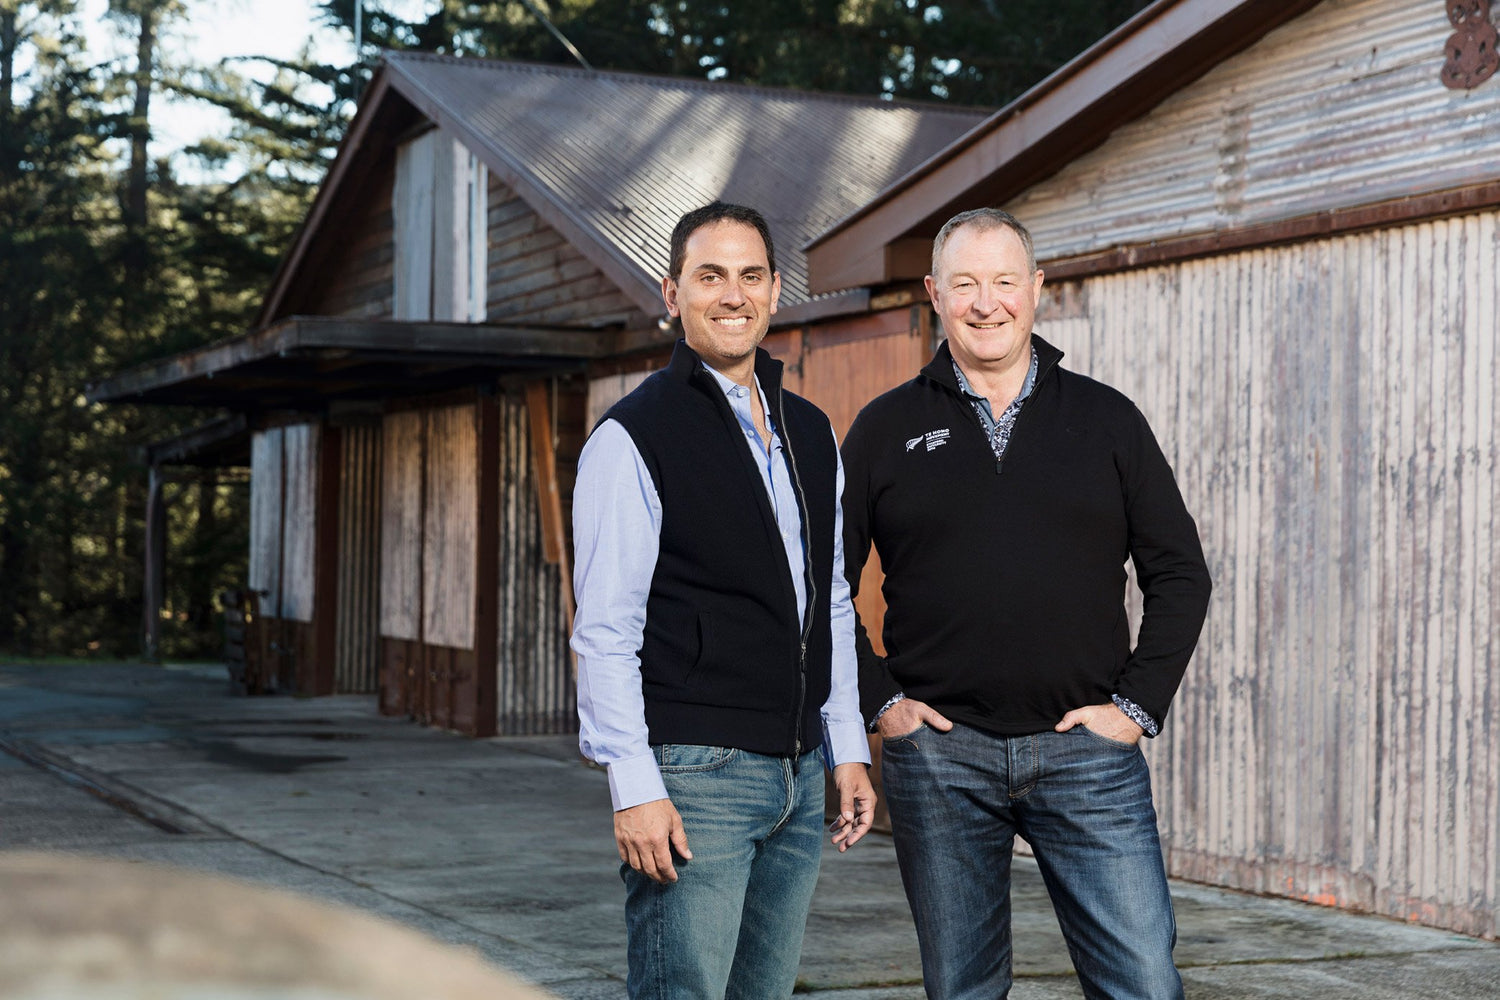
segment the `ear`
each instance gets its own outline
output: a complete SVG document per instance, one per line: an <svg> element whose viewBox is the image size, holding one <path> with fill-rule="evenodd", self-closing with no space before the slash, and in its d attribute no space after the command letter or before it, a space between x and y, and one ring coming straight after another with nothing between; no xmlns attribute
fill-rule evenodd
<svg viewBox="0 0 1500 1000"><path fill-rule="evenodd" d="M661 284L662 297L669 316L676 318L680 315L677 301L678 291L677 284L671 277L663 277Z"/></svg>
<svg viewBox="0 0 1500 1000"><path fill-rule="evenodd" d="M928 295L934 310L939 310L938 291L936 279L933 275L929 274L924 277L924 286Z"/></svg>
<svg viewBox="0 0 1500 1000"><path fill-rule="evenodd" d="M1038 269L1035 273L1033 292L1033 309L1039 308L1041 299L1041 293L1044 280L1044 270Z"/></svg>
<svg viewBox="0 0 1500 1000"><path fill-rule="evenodd" d="M770 305L770 313L775 314L777 310L779 301L779 296L781 288L781 277L779 271L773 273L773 278Z"/></svg>

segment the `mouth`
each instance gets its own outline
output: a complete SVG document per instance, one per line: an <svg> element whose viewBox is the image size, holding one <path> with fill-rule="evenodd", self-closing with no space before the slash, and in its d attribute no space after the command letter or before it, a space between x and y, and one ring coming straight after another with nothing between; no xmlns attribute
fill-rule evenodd
<svg viewBox="0 0 1500 1000"><path fill-rule="evenodd" d="M721 316L712 318L712 322L721 327L731 330L737 330L742 329L748 325L750 320L749 316Z"/></svg>

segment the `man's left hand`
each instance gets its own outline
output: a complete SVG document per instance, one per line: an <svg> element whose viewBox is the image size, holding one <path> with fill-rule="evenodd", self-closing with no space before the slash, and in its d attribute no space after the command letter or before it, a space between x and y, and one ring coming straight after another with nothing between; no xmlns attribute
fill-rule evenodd
<svg viewBox="0 0 1500 1000"><path fill-rule="evenodd" d="M871 827L874 815L876 797L868 774L868 766L862 763L846 763L835 766L833 774L835 786L839 795L839 815L830 826L831 841L842 853L857 843Z"/></svg>
<svg viewBox="0 0 1500 1000"><path fill-rule="evenodd" d="M1069 711L1055 727L1056 732L1065 732L1081 724L1098 735L1122 743L1137 744L1144 734L1142 728L1123 713L1117 705L1112 702L1104 704L1087 706Z"/></svg>

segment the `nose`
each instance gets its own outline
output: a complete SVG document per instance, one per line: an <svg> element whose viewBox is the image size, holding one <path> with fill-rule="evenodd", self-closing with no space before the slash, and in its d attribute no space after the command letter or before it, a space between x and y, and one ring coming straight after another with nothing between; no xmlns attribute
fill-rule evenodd
<svg viewBox="0 0 1500 1000"><path fill-rule="evenodd" d="M744 302L745 298L744 288L739 280L732 278L724 282L724 284L720 299L721 304L732 308Z"/></svg>
<svg viewBox="0 0 1500 1000"><path fill-rule="evenodd" d="M981 315L987 315L999 308L1000 304L997 292L987 283L980 283L977 295L974 300L974 307Z"/></svg>

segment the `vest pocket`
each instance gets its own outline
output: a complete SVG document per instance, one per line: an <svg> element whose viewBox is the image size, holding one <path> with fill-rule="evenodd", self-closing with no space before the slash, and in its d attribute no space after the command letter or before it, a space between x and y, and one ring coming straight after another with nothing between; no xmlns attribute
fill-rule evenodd
<svg viewBox="0 0 1500 1000"><path fill-rule="evenodd" d="M697 631L698 649L695 657L683 679L685 685L690 684L701 666L709 660L712 646L712 613L707 611L700 611L697 616Z"/></svg>

